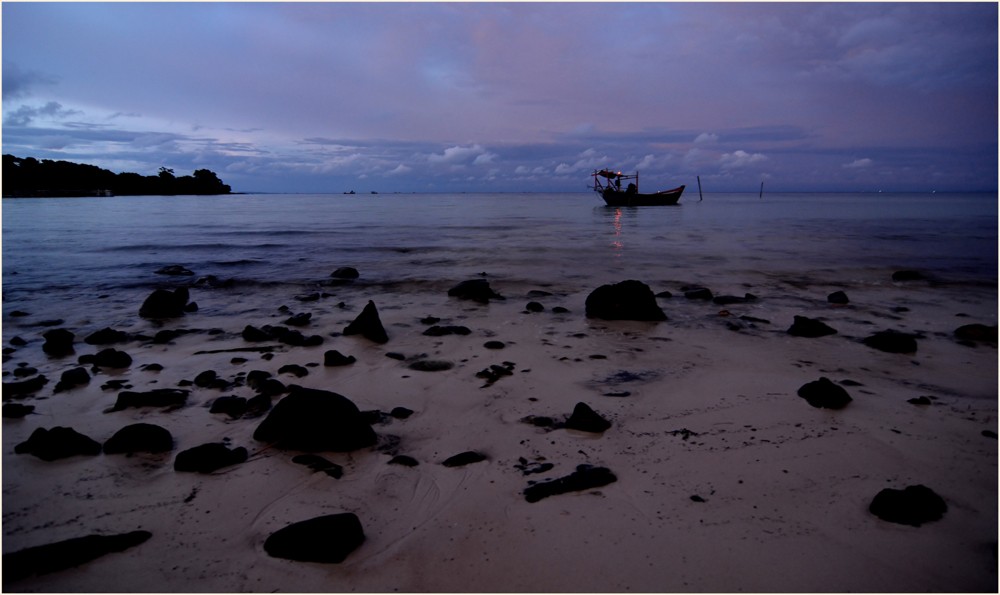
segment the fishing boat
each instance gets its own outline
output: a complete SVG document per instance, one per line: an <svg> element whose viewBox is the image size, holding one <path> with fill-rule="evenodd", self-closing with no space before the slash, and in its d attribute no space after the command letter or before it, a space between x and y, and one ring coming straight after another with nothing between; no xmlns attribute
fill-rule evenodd
<svg viewBox="0 0 1000 595"><path fill-rule="evenodd" d="M653 206L676 205L685 187L684 185L674 189L648 194L640 193L638 189L639 172L634 175L629 175L607 170L595 170L592 176L594 180L594 185L589 187L594 189L605 201L610 206ZM626 189L622 191L621 186L623 179L627 184Z"/></svg>

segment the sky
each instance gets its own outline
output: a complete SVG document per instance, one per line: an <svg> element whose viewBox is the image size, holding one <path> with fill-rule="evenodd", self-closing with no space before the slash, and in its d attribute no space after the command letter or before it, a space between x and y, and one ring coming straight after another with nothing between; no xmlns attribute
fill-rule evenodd
<svg viewBox="0 0 1000 595"><path fill-rule="evenodd" d="M702 184L706 192L757 192L762 181L768 191L996 191L998 184L998 3L991 3L269 3L92 3L2 2L2 153L91 164L115 171L152 175L165 166L182 175L209 168L237 192L585 192L595 167L640 173L641 192Z"/></svg>

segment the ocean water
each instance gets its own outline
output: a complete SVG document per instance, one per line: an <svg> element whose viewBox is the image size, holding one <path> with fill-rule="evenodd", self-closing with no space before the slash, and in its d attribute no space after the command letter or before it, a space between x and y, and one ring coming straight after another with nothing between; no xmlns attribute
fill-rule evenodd
<svg viewBox="0 0 1000 595"><path fill-rule="evenodd" d="M582 290L632 277L652 284L701 283L709 286L765 277L814 278L915 269L943 282L995 286L997 279L998 198L996 194L815 194L803 193L735 194L686 195L677 207L607 208L594 193L552 194L231 195L226 196L3 199L2 232L4 314L40 299L65 299L187 283L209 275L241 285L316 286L340 266L357 267L366 283L451 283L486 273L489 279ZM181 265L197 273L193 278L151 274L165 265Z"/></svg>

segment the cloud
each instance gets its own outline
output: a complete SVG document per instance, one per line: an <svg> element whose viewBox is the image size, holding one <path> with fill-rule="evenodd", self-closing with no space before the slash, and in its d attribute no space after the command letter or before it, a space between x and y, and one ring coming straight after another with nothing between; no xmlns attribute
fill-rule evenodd
<svg viewBox="0 0 1000 595"><path fill-rule="evenodd" d="M696 144L713 143L718 142L719 138L718 134L702 133L695 138L693 142Z"/></svg>
<svg viewBox="0 0 1000 595"><path fill-rule="evenodd" d="M750 154L738 149L736 152L723 154L720 158L721 167L724 169L730 169L741 168L761 162L766 161L767 157L759 153Z"/></svg>
<svg viewBox="0 0 1000 595"><path fill-rule="evenodd" d="M405 174L413 170L412 168L407 166L403 164L399 164L396 168L392 170L385 173L384 176L391 176L396 175Z"/></svg>
<svg viewBox="0 0 1000 595"><path fill-rule="evenodd" d="M514 171L515 174L520 175L524 175L530 173L530 168L529 168L525 166L518 166Z"/></svg>
<svg viewBox="0 0 1000 595"><path fill-rule="evenodd" d="M482 165L494 163L494 161L499 155L492 153L485 153L480 155L473 161L473 165Z"/></svg>
<svg viewBox="0 0 1000 595"><path fill-rule="evenodd" d="M59 135L57 136L46 136L38 137L37 144L42 148L54 150L60 150L68 147L73 144L73 139L68 135Z"/></svg>
<svg viewBox="0 0 1000 595"><path fill-rule="evenodd" d="M858 159L851 163L843 164L842 167L849 169L861 169L866 168L872 165L873 161L868 158L861 158L863 159Z"/></svg>
<svg viewBox="0 0 1000 595"><path fill-rule="evenodd" d="M607 165L611 161L608 156L596 157L596 152L592 147L577 155L581 158L572 165L565 163L560 163L555 170L555 174L566 174L571 173L585 169L595 169Z"/></svg>
<svg viewBox="0 0 1000 595"><path fill-rule="evenodd" d="M445 163L454 164L468 159L473 156L480 156L487 152L478 143L470 147L455 146L444 150L443 154L432 154L426 159L431 163Z"/></svg>
<svg viewBox="0 0 1000 595"><path fill-rule="evenodd" d="M57 102L51 101L40 107L34 108L26 105L22 105L15 111L8 114L4 121L4 126L15 126L20 127L27 126L36 119L43 116L51 118L64 118L73 115L81 114L80 110L65 109Z"/></svg>
<svg viewBox="0 0 1000 595"><path fill-rule="evenodd" d="M3 60L2 67L2 101L30 96L34 87L41 85L50 85L56 82L54 78L34 71L24 70L12 61Z"/></svg>

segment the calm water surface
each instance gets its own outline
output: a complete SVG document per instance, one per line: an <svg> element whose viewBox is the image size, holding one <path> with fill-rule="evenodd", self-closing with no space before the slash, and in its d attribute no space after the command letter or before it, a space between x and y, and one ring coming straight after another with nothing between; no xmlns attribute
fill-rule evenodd
<svg viewBox="0 0 1000 595"><path fill-rule="evenodd" d="M631 278L700 280L707 276L737 276L753 271L779 275L841 270L914 268L946 281L997 282L997 194L767 194L710 194L702 202L690 194L676 207L614 208L604 206L594 194L556 194L240 195L212 197L143 197L3 199L2 208L4 306L46 292L90 294L178 281L151 272L165 265L181 264L197 274L250 282L297 284L324 279L338 266L355 266L368 281L462 280L478 273L530 282L573 282L581 286Z"/></svg>

